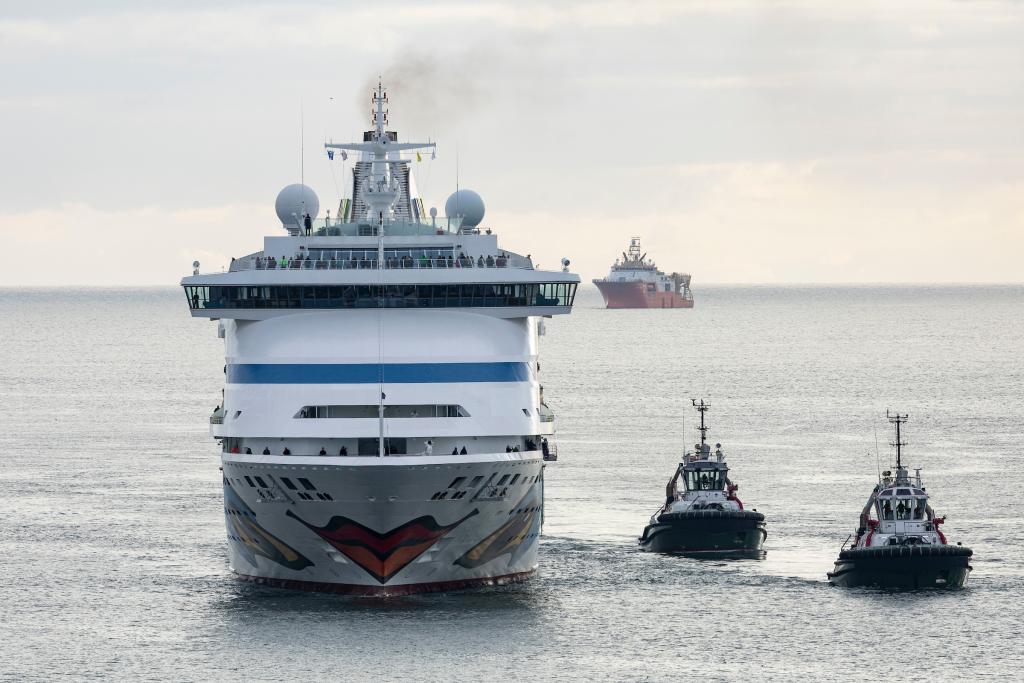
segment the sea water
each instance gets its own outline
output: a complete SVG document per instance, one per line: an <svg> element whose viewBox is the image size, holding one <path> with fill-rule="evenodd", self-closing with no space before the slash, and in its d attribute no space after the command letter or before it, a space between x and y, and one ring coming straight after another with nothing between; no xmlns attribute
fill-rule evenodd
<svg viewBox="0 0 1024 683"><path fill-rule="evenodd" d="M498 589L386 599L355 598L263 588L236 581L228 571L218 453L207 431L209 414L221 399L223 351L214 323L190 318L180 289L0 290L0 679L309 680L880 680L1020 679L1022 672L1024 393L1024 287L737 287L698 287L694 310L605 310L595 289L582 287L573 315L547 320L540 374L547 402L557 414L559 460L546 468L546 506L539 575L530 582ZM877 479L878 464L891 464L886 408L908 413L906 462L921 472L949 539L974 548L973 572L965 590L905 592L830 587L825 577ZM709 400L710 440L721 443L744 504L767 515L765 560L705 561L644 553L636 543L684 449L697 441L691 397Z"/></svg>

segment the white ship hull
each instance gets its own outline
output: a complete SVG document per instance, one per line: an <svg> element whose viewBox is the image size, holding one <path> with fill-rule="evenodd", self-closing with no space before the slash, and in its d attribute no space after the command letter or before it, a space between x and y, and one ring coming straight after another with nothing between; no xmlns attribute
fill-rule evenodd
<svg viewBox="0 0 1024 683"><path fill-rule="evenodd" d="M346 593L395 595L503 583L527 578L537 570L537 549L543 513L543 463L540 452L485 455L432 457L285 457L224 454L225 517L232 569L239 577L276 586ZM298 488L291 491L285 480ZM301 478L314 488L299 483Z"/></svg>

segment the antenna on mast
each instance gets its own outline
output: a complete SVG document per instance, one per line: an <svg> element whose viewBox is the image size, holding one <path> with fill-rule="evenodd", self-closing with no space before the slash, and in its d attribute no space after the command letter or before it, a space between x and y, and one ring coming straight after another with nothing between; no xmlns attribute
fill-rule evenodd
<svg viewBox="0 0 1024 683"><path fill-rule="evenodd" d="M903 446L907 445L907 442L902 440L901 431L901 425L905 423L908 418L908 414L891 413L887 408L887 419L891 424L895 425L895 430L896 438L894 442L890 442L891 445L896 447L897 459L897 469L902 468L901 459Z"/></svg>
<svg viewBox="0 0 1024 683"><path fill-rule="evenodd" d="M300 97L300 183L303 188L301 192L302 200L302 211L304 217L306 214L306 194L304 182L304 98Z"/></svg>
<svg viewBox="0 0 1024 683"><path fill-rule="evenodd" d="M876 465L878 476L878 481L881 482L882 478L881 474L880 461L880 456L878 442L877 427L873 427L874 431L875 442L876 458Z"/></svg>
<svg viewBox="0 0 1024 683"><path fill-rule="evenodd" d="M701 452L704 453L706 444L706 433L708 429L705 423L705 414L710 407L710 404L706 403L702 398L698 404L697 399L691 399L693 405L700 414L700 426L697 428L701 435Z"/></svg>

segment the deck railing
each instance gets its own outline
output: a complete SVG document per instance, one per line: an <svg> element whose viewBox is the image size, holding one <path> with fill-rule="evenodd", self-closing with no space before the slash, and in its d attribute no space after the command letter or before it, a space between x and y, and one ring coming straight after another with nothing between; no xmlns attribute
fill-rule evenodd
<svg viewBox="0 0 1024 683"><path fill-rule="evenodd" d="M297 256L290 258L256 257L236 260L231 265L231 271L249 270L378 270L378 258L355 259L333 258L315 258L307 256ZM513 265L511 257L501 256L491 256L474 258L464 257L441 258L386 257L384 261L384 269L390 270L423 269L499 268L508 268L533 269L532 263L525 258L520 265Z"/></svg>

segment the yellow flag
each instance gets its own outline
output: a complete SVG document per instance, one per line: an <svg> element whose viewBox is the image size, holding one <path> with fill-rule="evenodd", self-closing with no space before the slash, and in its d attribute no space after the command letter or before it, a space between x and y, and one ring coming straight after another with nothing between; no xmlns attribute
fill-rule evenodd
<svg viewBox="0 0 1024 683"><path fill-rule="evenodd" d="M417 162L421 162L422 160L421 154L418 151L416 154Z"/></svg>

